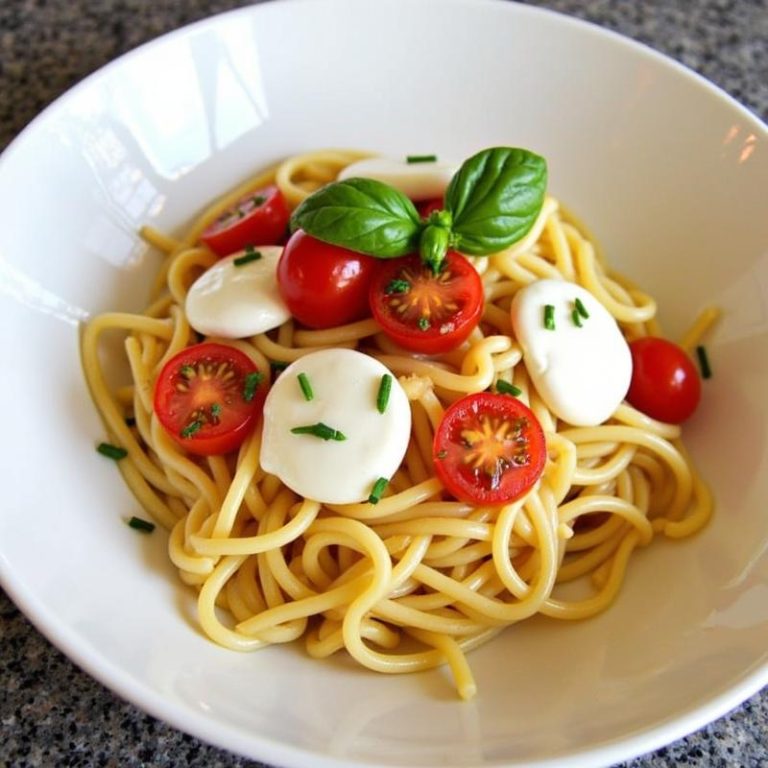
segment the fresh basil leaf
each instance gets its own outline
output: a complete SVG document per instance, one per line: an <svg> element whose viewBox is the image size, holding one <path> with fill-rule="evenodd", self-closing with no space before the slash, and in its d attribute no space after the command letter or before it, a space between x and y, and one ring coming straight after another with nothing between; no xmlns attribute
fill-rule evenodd
<svg viewBox="0 0 768 768"><path fill-rule="evenodd" d="M419 245L419 250L422 261L432 269L433 273L437 274L448 250L450 235L448 229L434 225L428 225L422 233Z"/></svg>
<svg viewBox="0 0 768 768"><path fill-rule="evenodd" d="M450 182L445 197L447 210L452 214L452 246L461 252L472 255L487 255L503 250L526 235L533 225L543 206L547 182L547 165L545 159L524 149L500 147L483 150L465 161Z"/></svg>
<svg viewBox="0 0 768 768"><path fill-rule="evenodd" d="M419 235L423 226L418 213L412 202L401 192L383 183L371 179L352 178L326 185L305 199L291 215L291 230L300 228L317 239L361 253L381 258L394 258L414 252L418 247Z"/></svg>

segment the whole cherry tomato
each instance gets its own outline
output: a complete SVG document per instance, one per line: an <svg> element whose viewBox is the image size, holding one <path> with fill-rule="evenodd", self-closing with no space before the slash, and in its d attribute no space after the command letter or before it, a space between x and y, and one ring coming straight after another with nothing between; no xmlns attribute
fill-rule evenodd
<svg viewBox="0 0 768 768"><path fill-rule="evenodd" d="M420 216L425 219L433 212L441 210L445 208L445 206L443 198L434 198L417 202L415 204Z"/></svg>
<svg viewBox="0 0 768 768"><path fill-rule="evenodd" d="M698 405L701 394L700 378L696 367L682 348L667 340L655 337L645 337L629 343L633 365L631 382L626 398L629 403L652 418L669 423L681 423L690 417Z"/></svg>
<svg viewBox="0 0 768 768"><path fill-rule="evenodd" d="M309 328L322 329L353 322L369 315L368 299L369 285L375 269L377 259L323 242L308 235L302 230L297 230L290 238L278 263L277 272L278 286L283 299L294 317Z"/></svg>

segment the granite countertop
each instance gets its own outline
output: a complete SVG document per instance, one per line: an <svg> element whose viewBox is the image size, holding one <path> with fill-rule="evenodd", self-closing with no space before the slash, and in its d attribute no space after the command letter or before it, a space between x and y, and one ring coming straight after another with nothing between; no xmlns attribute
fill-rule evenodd
<svg viewBox="0 0 768 768"><path fill-rule="evenodd" d="M192 738L126 704L63 657L27 621L0 590L0 639L2 643L0 711L0 766L167 766L257 768L262 764L237 757ZM1 0L0 5L0 151L44 107L77 81L117 56L165 32L217 12L248 4L242 0ZM653 46L707 77L766 121L768 117L768 0L649 0L642 2L599 0L535 0L531 3L583 18ZM766 689L725 717L694 734L656 752L624 764L625 768L659 768L663 766L768 766L768 693Z"/></svg>

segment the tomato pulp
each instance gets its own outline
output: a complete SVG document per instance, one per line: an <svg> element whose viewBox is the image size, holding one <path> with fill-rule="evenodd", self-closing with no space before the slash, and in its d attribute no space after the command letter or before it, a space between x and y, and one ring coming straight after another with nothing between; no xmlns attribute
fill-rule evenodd
<svg viewBox="0 0 768 768"><path fill-rule="evenodd" d="M157 379L154 395L154 409L159 421L173 439L188 452L200 455L214 455L227 453L238 448L252 430L261 412L264 396L263 378L250 358L239 350L222 344L206 342L185 348L166 363Z"/></svg>
<svg viewBox="0 0 768 768"><path fill-rule="evenodd" d="M540 424L532 411L519 400L511 395L481 392L468 395L453 403L446 411L434 437L433 456L436 474L448 491L459 500L475 504L503 504L517 499L529 490L542 474L547 457L545 437Z"/></svg>
<svg viewBox="0 0 768 768"><path fill-rule="evenodd" d="M466 340L479 321L483 312L484 296L482 282L474 266L462 255L449 250L437 275L415 255L380 262L370 288L370 305L374 316L388 336L405 349L426 354L438 354L454 349Z"/></svg>

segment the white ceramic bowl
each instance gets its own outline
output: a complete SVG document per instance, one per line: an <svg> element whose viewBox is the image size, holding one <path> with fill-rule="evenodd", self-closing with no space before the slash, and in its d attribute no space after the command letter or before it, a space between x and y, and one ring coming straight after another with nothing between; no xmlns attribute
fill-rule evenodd
<svg viewBox="0 0 768 768"><path fill-rule="evenodd" d="M448 0L377 2L323 0L270 4L226 14L167 36L122 58L82 83L37 118L0 159L0 319L7 374L0 378L6 439L1 450L6 495L0 520L1 583L43 633L86 670L126 698L178 727L237 752L284 766L604 765L658 747L722 714L768 682L768 419L763 401L768 390L768 136L765 126L705 81L647 49L580 22L509 3ZM195 628L189 595L166 562L164 536L139 537L120 520L138 509L115 469L93 451L103 431L82 380L77 325L95 311L141 308L153 266L135 232L145 222L171 229L254 168L296 151L325 146L351 146L398 152L431 152L460 157L492 144L523 145L548 156L552 189L593 227L613 263L658 297L665 325L675 335L707 303L723 306L725 317L709 347L714 369L700 412L687 430L690 447L717 495L717 512L712 524L692 541L659 544L637 555L617 604L601 617L571 625L535 618L470 655L481 693L471 704L455 701L442 670L406 677L382 677L334 659L320 664L291 646L243 656L211 645Z"/></svg>

